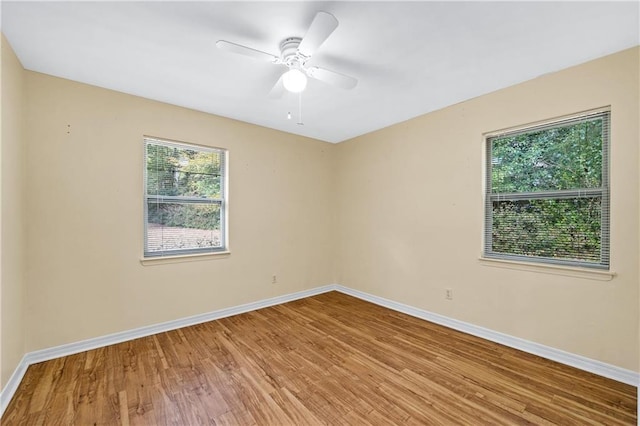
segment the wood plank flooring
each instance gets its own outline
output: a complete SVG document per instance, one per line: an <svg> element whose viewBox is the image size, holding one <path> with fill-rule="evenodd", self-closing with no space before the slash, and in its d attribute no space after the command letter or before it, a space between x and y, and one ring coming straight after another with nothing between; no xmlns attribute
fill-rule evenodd
<svg viewBox="0 0 640 426"><path fill-rule="evenodd" d="M636 425L636 388L404 315L333 291L310 298L32 365L2 419L2 425L388 425L392 424L465 425L561 424L566 425Z"/></svg>

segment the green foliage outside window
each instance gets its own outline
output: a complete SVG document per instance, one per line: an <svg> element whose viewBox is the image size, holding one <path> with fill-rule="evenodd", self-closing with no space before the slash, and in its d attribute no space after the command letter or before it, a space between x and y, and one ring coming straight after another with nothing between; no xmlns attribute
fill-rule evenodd
<svg viewBox="0 0 640 426"><path fill-rule="evenodd" d="M490 229L489 242L485 249L486 254L502 257L510 256L554 260L587 265L608 266L608 245L603 251L603 239L608 242L608 221L608 210L606 180L607 167L604 162L608 133L608 113L594 117L562 123L554 127L550 126L489 138L487 212Z"/></svg>
<svg viewBox="0 0 640 426"><path fill-rule="evenodd" d="M147 193L158 196L162 196L209 199L220 199L222 182L221 169L221 153L217 152L201 151L163 145L147 144ZM163 202L148 200L148 222L168 226L202 229L219 229L220 223L220 206L194 203L181 203L175 200Z"/></svg>
<svg viewBox="0 0 640 426"><path fill-rule="evenodd" d="M147 144L147 190L148 194L171 196L183 196L209 198L220 198L221 190L221 153L217 152L198 151L182 148L151 144Z"/></svg>
<svg viewBox="0 0 640 426"><path fill-rule="evenodd" d="M582 199L501 201L493 203L493 234L492 247L494 252L529 256L598 262L600 258L600 242L601 224L600 217L601 204L598 198L580 198Z"/></svg>
<svg viewBox="0 0 640 426"><path fill-rule="evenodd" d="M602 118L559 128L554 128L492 139L492 193L531 192L549 190L566 190L580 188L599 188L602 184Z"/></svg>

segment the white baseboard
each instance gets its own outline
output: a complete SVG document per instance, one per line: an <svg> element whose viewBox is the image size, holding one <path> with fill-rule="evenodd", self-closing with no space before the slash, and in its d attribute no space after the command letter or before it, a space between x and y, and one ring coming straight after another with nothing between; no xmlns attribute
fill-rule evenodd
<svg viewBox="0 0 640 426"><path fill-rule="evenodd" d="M256 310L332 291L338 291L381 306L482 338L555 361L634 386L638 386L640 379L639 373L515 337L444 316L336 284L332 284L224 309L130 330L27 353L24 356L0 394L0 415L1 417L12 398L29 366L33 364L147 336Z"/></svg>
<svg viewBox="0 0 640 426"><path fill-rule="evenodd" d="M181 328L227 317L301 299L335 290L335 285L327 285L245 304L166 322L102 336L81 341L26 353L7 383L0 393L0 415L1 417L12 398L29 366L33 364L94 349Z"/></svg>
<svg viewBox="0 0 640 426"><path fill-rule="evenodd" d="M21 360L11 376L0 393L0 417L1 417L16 391L26 372L29 365L30 365L25 358L27 356L23 356Z"/></svg>
<svg viewBox="0 0 640 426"><path fill-rule="evenodd" d="M602 376L634 386L638 386L640 379L639 373L578 355L573 354L537 343L505 334L444 316L360 291L339 285L335 285L335 290L378 305L444 326L516 349Z"/></svg>

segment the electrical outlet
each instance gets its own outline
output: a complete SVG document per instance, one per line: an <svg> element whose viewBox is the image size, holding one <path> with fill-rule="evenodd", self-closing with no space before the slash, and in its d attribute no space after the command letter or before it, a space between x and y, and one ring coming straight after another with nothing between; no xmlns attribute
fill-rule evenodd
<svg viewBox="0 0 640 426"><path fill-rule="evenodd" d="M272 275L272 279L271 283L273 284L277 284L277 275L273 274L275 275Z"/></svg>
<svg viewBox="0 0 640 426"><path fill-rule="evenodd" d="M453 290L449 288L445 289L445 298L448 300L452 300L453 298Z"/></svg>

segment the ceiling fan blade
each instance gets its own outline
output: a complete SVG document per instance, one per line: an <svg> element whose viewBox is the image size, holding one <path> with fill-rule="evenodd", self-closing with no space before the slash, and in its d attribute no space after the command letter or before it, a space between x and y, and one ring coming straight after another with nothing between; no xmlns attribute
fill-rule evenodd
<svg viewBox="0 0 640 426"><path fill-rule="evenodd" d="M358 81L357 79L346 75L314 66L307 69L307 74L311 77L321 81L325 83L345 89L352 89L357 86Z"/></svg>
<svg viewBox="0 0 640 426"><path fill-rule="evenodd" d="M304 56L309 57L316 51L338 26L338 21L334 16L327 12L319 11L316 15L305 35L300 43L298 50Z"/></svg>
<svg viewBox="0 0 640 426"><path fill-rule="evenodd" d="M271 99L278 99L282 97L285 91L284 85L283 82L283 76L281 75L267 96Z"/></svg>
<svg viewBox="0 0 640 426"><path fill-rule="evenodd" d="M278 63L279 59L278 57L265 52L254 49L241 45L224 40L220 40L216 42L217 48L234 53L239 54L274 63Z"/></svg>

